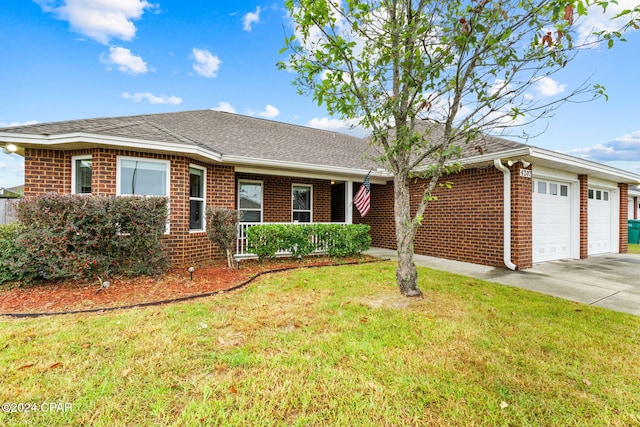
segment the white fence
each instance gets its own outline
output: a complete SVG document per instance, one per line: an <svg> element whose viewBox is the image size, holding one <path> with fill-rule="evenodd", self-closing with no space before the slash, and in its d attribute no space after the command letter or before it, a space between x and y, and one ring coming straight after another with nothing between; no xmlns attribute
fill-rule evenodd
<svg viewBox="0 0 640 427"><path fill-rule="evenodd" d="M289 225L293 224L299 226L306 226L320 223L286 223L282 222L272 223L254 223L242 222L238 224L238 233L236 243L236 251L235 256L236 258L253 257L256 255L249 252L247 246L246 230L252 226L274 224L285 224ZM278 251L275 256L282 256L291 255L291 253L286 251ZM315 244L317 242L318 236L313 236L312 238ZM314 251L314 253L322 253L325 251L321 249ZM346 223L329 223L332 224L346 225Z"/></svg>
<svg viewBox="0 0 640 427"><path fill-rule="evenodd" d="M8 224L12 223L16 221L15 211L13 205L20 199L0 199L0 224Z"/></svg>

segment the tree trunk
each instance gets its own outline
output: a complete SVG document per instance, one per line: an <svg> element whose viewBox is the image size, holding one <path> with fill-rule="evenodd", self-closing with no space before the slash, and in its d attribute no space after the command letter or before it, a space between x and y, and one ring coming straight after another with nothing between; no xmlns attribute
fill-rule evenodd
<svg viewBox="0 0 640 427"><path fill-rule="evenodd" d="M396 232L398 259L398 266L396 272L397 283L402 294L409 297L416 297L423 294L417 285L417 271L413 262L414 248L413 244L417 228L417 224L412 221L410 206L409 177L401 173L394 176L394 205Z"/></svg>

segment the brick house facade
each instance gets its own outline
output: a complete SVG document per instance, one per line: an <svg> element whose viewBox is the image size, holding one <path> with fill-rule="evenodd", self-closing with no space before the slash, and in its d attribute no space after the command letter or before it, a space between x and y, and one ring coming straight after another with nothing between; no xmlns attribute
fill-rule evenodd
<svg viewBox="0 0 640 427"><path fill-rule="evenodd" d="M169 178L165 194L170 200L169 232L165 238L172 262L182 264L202 261L220 255L202 229L192 229L190 222L192 169L204 170L205 206L239 209L241 182L260 183L259 221L264 222L294 222L294 187L305 187L311 194L306 220L317 222L352 222L370 224L373 246L395 249L392 175L370 159L374 157L367 140L334 133L227 113L205 110L199 111L72 121L0 129L0 144L16 144L25 159L25 196L54 192L70 194L75 192L74 160L80 158L91 158L90 194L119 195L120 158L160 163ZM628 185L640 182L640 176L596 163L497 138L484 137L463 153L463 171L442 178L452 184L451 188L438 187L435 193L437 201L430 202L416 237L414 249L416 253L493 266L524 269L544 260L568 258L585 258L598 251L627 252ZM371 171L371 212L363 219L350 203L367 171ZM411 204L414 212L420 200L423 181L417 178L411 185ZM556 234L564 236L562 241L545 241ZM505 215L506 193L510 198L510 209Z"/></svg>

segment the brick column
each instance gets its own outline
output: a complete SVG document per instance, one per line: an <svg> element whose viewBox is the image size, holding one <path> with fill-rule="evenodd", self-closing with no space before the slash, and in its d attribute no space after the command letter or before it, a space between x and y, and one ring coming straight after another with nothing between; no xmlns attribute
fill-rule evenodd
<svg viewBox="0 0 640 427"><path fill-rule="evenodd" d="M588 175L578 175L580 187L579 192L579 202L580 218L579 233L580 259L584 259L588 257Z"/></svg>
<svg viewBox="0 0 640 427"><path fill-rule="evenodd" d="M628 222L627 224L628 217L628 184L620 183L618 184L619 190L619 207L620 205L619 214L619 253L628 253Z"/></svg>
<svg viewBox="0 0 640 427"><path fill-rule="evenodd" d="M532 179L530 174L532 169L531 165L524 169L520 163L516 163L511 169L511 258L513 263L517 266L519 270L527 269L532 267ZM526 171L522 173L521 170Z"/></svg>

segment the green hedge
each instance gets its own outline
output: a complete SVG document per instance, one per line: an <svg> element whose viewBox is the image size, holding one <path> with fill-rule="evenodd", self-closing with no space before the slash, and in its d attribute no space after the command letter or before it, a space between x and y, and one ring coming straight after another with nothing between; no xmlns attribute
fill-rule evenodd
<svg viewBox="0 0 640 427"><path fill-rule="evenodd" d="M17 272L12 271L9 264L9 260L10 260L17 256L20 250L16 243L16 238L19 232L19 228L18 224L10 224L8 225L0 225L0 283L8 281L13 281L22 279L22 275Z"/></svg>
<svg viewBox="0 0 640 427"><path fill-rule="evenodd" d="M168 215L166 198L156 197L121 197L49 194L22 199L15 207L19 225L18 231L14 232L12 244L18 250L5 258L3 263L13 276L24 279L42 279L49 280L71 278L85 278L118 274L135 275L161 273L168 265L168 259L162 248L162 239Z"/></svg>
<svg viewBox="0 0 640 427"><path fill-rule="evenodd" d="M258 256L259 259L272 258L279 252L290 252L293 257L301 258L310 254L319 249L331 256L342 257L355 255L370 248L371 238L369 234L370 226L362 224L312 224L308 225L292 224L264 224L249 227L246 231L248 251Z"/></svg>

